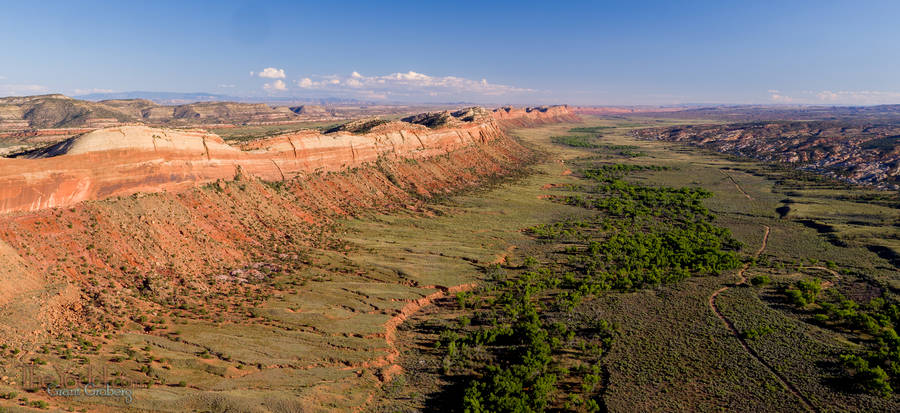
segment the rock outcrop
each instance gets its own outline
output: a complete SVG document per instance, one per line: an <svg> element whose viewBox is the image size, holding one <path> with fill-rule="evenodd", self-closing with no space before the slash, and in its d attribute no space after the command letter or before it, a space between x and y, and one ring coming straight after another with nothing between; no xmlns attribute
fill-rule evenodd
<svg viewBox="0 0 900 413"><path fill-rule="evenodd" d="M504 127L529 127L547 123L568 122L575 122L580 120L577 115L572 113L567 105L559 105L557 106L545 106L529 108L522 108L504 107L497 109L492 112L492 116Z"/></svg>
<svg viewBox="0 0 900 413"><path fill-rule="evenodd" d="M135 194L141 192L179 191L221 179L231 179L240 173L270 181L283 181L300 175L348 169L375 162L382 157L421 159L443 154L468 146L486 144L503 136L501 126L532 124L572 119L565 107L532 109L504 109L483 122L460 122L456 127L432 129L425 126L401 122L366 124L364 134L355 134L362 130L351 128L328 135L313 131L293 132L235 147L228 145L217 135L201 130L181 130L154 128L143 126L123 126L94 131L30 154L28 158L0 159L0 213L38 210L72 205L82 201Z"/></svg>
<svg viewBox="0 0 900 413"><path fill-rule="evenodd" d="M303 105L301 106L291 107L288 109L297 114L302 115L307 115L324 116L328 115L327 110L323 107L319 105Z"/></svg>
<svg viewBox="0 0 900 413"><path fill-rule="evenodd" d="M426 126L433 129L445 127L455 127L467 122L482 122L487 121L493 118L493 113L480 107L471 107L453 111L432 112L414 115L401 119L405 122Z"/></svg>
<svg viewBox="0 0 900 413"><path fill-rule="evenodd" d="M636 136L648 139L685 142L736 155L750 157L766 161L787 163L799 169L821 173L857 184L871 185L887 189L900 189L900 127L884 123L849 121L767 122L742 123L725 125L704 125L641 129L634 132Z"/></svg>
<svg viewBox="0 0 900 413"><path fill-rule="evenodd" d="M535 159L531 151L489 125L472 125L471 134L481 133L490 141L460 145L462 130L449 130L429 136L419 134L427 148L422 151L415 136L407 135L407 149L396 147L399 153L409 150L422 157L410 159L383 152L381 148L401 133L385 131L366 136L322 136L312 132L277 137L238 148L209 147L211 155L236 157L230 161L205 159L201 132L186 133L180 137L189 142L173 151L152 152L140 163L136 157L126 158L129 162L112 162L123 155L142 152L94 151L94 144L108 137L90 137L78 153L40 159L18 159L13 161L43 162L87 159L97 165L82 165L97 180L79 189L76 181L63 186L51 178L43 188L21 187L34 193L59 194L55 199L74 202L76 193L88 194L88 199L111 193L154 192L73 204L66 207L0 215L0 280L10 284L0 292L0 306L9 305L0 316L0 341L32 341L49 331L59 333L78 328L110 329L110 322L130 322L122 306L153 311L172 298L205 306L204 295L217 285L230 292L230 285L255 285L255 281L240 281L242 268L259 275L250 265L264 261L295 265L300 259L281 256L280 251L300 251L324 241L320 233L338 216L366 212L388 212L400 209L420 210L424 198L489 182L518 170ZM281 173L291 177L291 163L310 171L337 161L351 163L359 142L357 157L376 160L338 173L297 173L297 178L280 181ZM228 179L180 191L174 190L220 174ZM155 131L129 131L143 148ZM153 293L143 297L131 296L131 291L149 288ZM34 170L25 175L41 175Z"/></svg>

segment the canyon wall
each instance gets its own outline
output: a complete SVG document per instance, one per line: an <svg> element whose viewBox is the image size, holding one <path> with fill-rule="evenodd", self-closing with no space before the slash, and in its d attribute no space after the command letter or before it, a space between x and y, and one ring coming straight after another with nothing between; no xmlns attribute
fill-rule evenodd
<svg viewBox="0 0 900 413"><path fill-rule="evenodd" d="M230 180L240 173L270 181L282 181L305 174L343 170L374 162L385 155L418 160L443 154L468 146L485 144L503 136L501 128L577 119L563 106L549 108L521 109L506 108L494 112L494 118L480 122L469 122L450 128L432 129L399 121L382 125L363 135L341 132L326 135L315 131L294 132L234 147L227 144L218 136L201 130L177 130L135 126L124 126L98 130L65 141L32 155L30 159L0 159L0 214L69 206L83 201L130 195L142 192L179 191L221 179Z"/></svg>

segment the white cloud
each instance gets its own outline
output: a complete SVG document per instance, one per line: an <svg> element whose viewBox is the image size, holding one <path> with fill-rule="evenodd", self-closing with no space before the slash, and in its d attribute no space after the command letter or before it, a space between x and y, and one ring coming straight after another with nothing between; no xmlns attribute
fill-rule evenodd
<svg viewBox="0 0 900 413"><path fill-rule="evenodd" d="M814 91L808 90L792 92L788 95L778 90L773 89L768 91L772 101L780 103L791 103L841 105L863 105L896 104L900 103L900 92L882 91L838 91L826 90Z"/></svg>
<svg viewBox="0 0 900 413"><path fill-rule="evenodd" d="M220 88L234 88L237 86L233 84L218 84L220 85L216 85Z"/></svg>
<svg viewBox="0 0 900 413"><path fill-rule="evenodd" d="M833 92L829 91L824 91L817 93L816 96L819 100L828 101L835 101L839 99L839 95Z"/></svg>
<svg viewBox="0 0 900 413"><path fill-rule="evenodd" d="M304 77L294 82L300 88L323 91L328 93L375 99L385 99L389 97L412 98L420 97L439 98L475 98L479 97L529 93L535 92L534 90L498 84L489 83L486 79L474 80L453 76L438 77L412 71L395 73L378 76L366 76L354 71L349 76L333 75Z"/></svg>
<svg viewBox="0 0 900 413"><path fill-rule="evenodd" d="M73 92L74 95L85 95L97 93L111 93L115 92L115 90L109 89L91 88L87 88L89 89L74 89Z"/></svg>
<svg viewBox="0 0 900 413"><path fill-rule="evenodd" d="M271 67L267 67L257 74L260 78L279 79L283 79L286 77L284 69L279 69ZM252 77L254 72L250 71Z"/></svg>
<svg viewBox="0 0 900 413"><path fill-rule="evenodd" d="M0 96L17 96L32 95L46 93L50 90L46 87L41 85L27 84L0 84Z"/></svg>
<svg viewBox="0 0 900 413"><path fill-rule="evenodd" d="M830 103L843 104L875 105L876 104L895 104L900 103L900 92L882 91L830 91L826 90L815 94L816 98L821 101Z"/></svg>
<svg viewBox="0 0 900 413"><path fill-rule="evenodd" d="M4 76L0 76L0 80L4 80L7 78Z"/></svg>
<svg viewBox="0 0 900 413"><path fill-rule="evenodd" d="M771 95L771 100L775 102L782 103L789 103L793 102L793 98L792 97L781 94L782 93L777 90L770 90L769 92Z"/></svg>
<svg viewBox="0 0 900 413"><path fill-rule="evenodd" d="M283 91L287 90L285 82L281 80L277 80L271 83L267 83L263 85L263 89L270 93L272 92Z"/></svg>

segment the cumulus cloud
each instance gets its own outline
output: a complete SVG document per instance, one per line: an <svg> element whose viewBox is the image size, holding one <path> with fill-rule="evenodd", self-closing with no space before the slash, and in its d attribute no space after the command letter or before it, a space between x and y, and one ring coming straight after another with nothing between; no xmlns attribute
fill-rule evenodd
<svg viewBox="0 0 900 413"><path fill-rule="evenodd" d="M486 79L476 80L453 76L433 76L413 71L393 73L385 75L367 76L354 71L349 75L330 75L305 77L294 81L295 85L303 89L316 90L332 93L374 99L386 99L390 97L408 98L423 97L438 98L499 96L504 95L536 92L531 89L521 88L499 84L490 83Z"/></svg>
<svg viewBox="0 0 900 413"><path fill-rule="evenodd" d="M32 84L0 84L0 96L20 96L46 93L50 90L45 86Z"/></svg>
<svg viewBox="0 0 900 413"><path fill-rule="evenodd" d="M279 69L271 67L268 67L255 74L260 78L279 79L283 79L286 77L284 69ZM255 72L251 71L250 74L253 77Z"/></svg>
<svg viewBox="0 0 900 413"><path fill-rule="evenodd" d="M111 89L91 88L87 88L89 89L73 89L74 95L85 95L99 93L112 93L116 91Z"/></svg>
<svg viewBox="0 0 900 413"><path fill-rule="evenodd" d="M833 92L829 91L821 91L823 92L816 93L816 97L820 100L827 101L836 101L839 97L839 95Z"/></svg>
<svg viewBox="0 0 900 413"><path fill-rule="evenodd" d="M270 93L273 92L284 91L288 89L284 81L280 80L276 80L273 82L264 84L263 89Z"/></svg>
<svg viewBox="0 0 900 413"><path fill-rule="evenodd" d="M779 103L789 103L793 102L793 98L790 97L783 94L778 90L769 90L771 101Z"/></svg>

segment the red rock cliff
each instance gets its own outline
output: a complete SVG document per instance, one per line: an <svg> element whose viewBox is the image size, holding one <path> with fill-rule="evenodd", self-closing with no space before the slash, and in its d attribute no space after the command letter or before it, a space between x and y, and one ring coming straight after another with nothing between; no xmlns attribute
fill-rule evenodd
<svg viewBox="0 0 900 413"><path fill-rule="evenodd" d="M266 180L283 180L303 174L352 168L376 161L379 157L388 156L417 159L441 155L462 147L487 143L502 136L501 126L519 126L576 119L565 106L523 109L503 108L493 112L493 119L482 122L471 122L451 128L431 129L418 125L396 122L380 126L365 135L342 133L324 135L313 131L296 132L235 147L227 145L219 136L200 130L187 131L134 126L126 126L97 130L62 143L48 150L38 159L0 159L0 213L37 210L71 205L82 201L129 195L140 192L178 191L220 179L230 179L240 172Z"/></svg>
<svg viewBox="0 0 900 413"><path fill-rule="evenodd" d="M504 107L496 109L492 112L493 118L497 120L501 126L508 127L526 127L549 123L566 122L575 122L580 120L575 114L570 111L568 105L560 105L556 106L548 106L525 108Z"/></svg>

